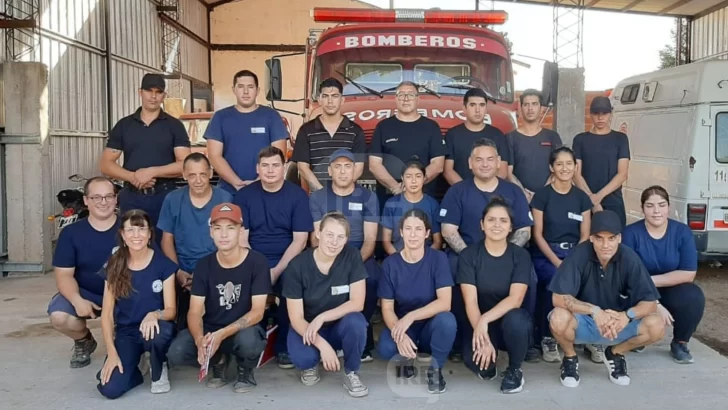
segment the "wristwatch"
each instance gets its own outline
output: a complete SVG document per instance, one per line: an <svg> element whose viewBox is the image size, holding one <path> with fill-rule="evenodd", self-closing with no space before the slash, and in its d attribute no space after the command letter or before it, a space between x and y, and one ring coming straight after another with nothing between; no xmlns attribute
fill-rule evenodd
<svg viewBox="0 0 728 410"><path fill-rule="evenodd" d="M632 308L631 308L627 310L626 314L630 322L636 318L636 316Z"/></svg>

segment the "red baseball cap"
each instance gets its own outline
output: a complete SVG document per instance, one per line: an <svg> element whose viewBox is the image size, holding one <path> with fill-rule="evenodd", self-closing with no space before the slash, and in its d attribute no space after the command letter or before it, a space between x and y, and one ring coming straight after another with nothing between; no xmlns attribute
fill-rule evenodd
<svg viewBox="0 0 728 410"><path fill-rule="evenodd" d="M211 212L210 220L210 224L222 219L227 219L235 223L242 225L242 214L241 210L237 205L230 203L221 203L213 208Z"/></svg>

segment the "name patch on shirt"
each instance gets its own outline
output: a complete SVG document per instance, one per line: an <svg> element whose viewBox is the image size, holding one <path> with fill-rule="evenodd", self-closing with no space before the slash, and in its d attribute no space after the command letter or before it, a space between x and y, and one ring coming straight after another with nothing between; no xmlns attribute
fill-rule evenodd
<svg viewBox="0 0 728 410"><path fill-rule="evenodd" d="M335 286L331 288L331 294L333 295L337 295L348 294L350 289L349 285L343 285L341 286Z"/></svg>
<svg viewBox="0 0 728 410"><path fill-rule="evenodd" d="M349 210L354 211L362 211L363 209L363 204L361 203L349 203Z"/></svg>
<svg viewBox="0 0 728 410"><path fill-rule="evenodd" d="M570 212L568 212L568 218L572 220L577 220L575 221L583 222L583 216L581 215Z"/></svg>
<svg viewBox="0 0 728 410"><path fill-rule="evenodd" d="M398 140L398 138L392 138L385 140L385 143L397 142Z"/></svg>
<svg viewBox="0 0 728 410"><path fill-rule="evenodd" d="M266 128L264 127L251 127L251 133L256 134L262 134L266 133Z"/></svg>
<svg viewBox="0 0 728 410"><path fill-rule="evenodd" d="M552 146L552 143L547 141L543 142L541 142L540 145L543 146Z"/></svg>

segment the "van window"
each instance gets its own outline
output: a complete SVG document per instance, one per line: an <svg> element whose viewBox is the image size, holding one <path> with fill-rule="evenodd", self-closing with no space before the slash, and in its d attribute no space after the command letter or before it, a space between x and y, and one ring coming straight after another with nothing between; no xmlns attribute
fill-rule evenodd
<svg viewBox="0 0 728 410"><path fill-rule="evenodd" d="M716 160L721 163L728 163L728 112L724 112L718 114L716 118Z"/></svg>
<svg viewBox="0 0 728 410"><path fill-rule="evenodd" d="M624 87L620 100L624 104L634 103L637 99L639 92L640 84L633 84Z"/></svg>

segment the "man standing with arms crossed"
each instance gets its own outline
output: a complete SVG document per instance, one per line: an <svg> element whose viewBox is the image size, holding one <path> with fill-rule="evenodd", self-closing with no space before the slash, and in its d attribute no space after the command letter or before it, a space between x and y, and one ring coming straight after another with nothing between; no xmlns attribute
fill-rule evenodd
<svg viewBox="0 0 728 410"><path fill-rule="evenodd" d="M156 226L164 199L168 193L176 188L175 179L182 175L182 162L190 153L190 141L182 122L166 113L161 107L166 96L164 77L159 74L147 74L143 77L139 94L142 104L135 113L119 120L110 132L108 140L99 162L99 169L105 175L111 178L124 181L124 187L119 194L118 200L121 214L133 209L141 209L149 215L152 224ZM162 231L156 228L155 237L157 244L161 241ZM124 154L123 167L116 162Z"/></svg>
<svg viewBox="0 0 728 410"><path fill-rule="evenodd" d="M282 151L285 156L288 133L281 117L274 109L257 104L259 84L257 75L248 70L241 70L234 75L232 90L236 98L236 104L218 111L214 114L207 127L204 137L207 141L207 152L215 172L220 176L219 187L234 195L237 190L248 185L257 180L256 165L258 152L263 148L271 145Z"/></svg>
<svg viewBox="0 0 728 410"><path fill-rule="evenodd" d="M240 208L230 203L223 203L214 207L210 215L209 233L217 250L203 258L197 264L192 285L190 307L188 317L189 329L183 330L173 342L167 356L171 365L202 365L207 347L212 344L210 363L212 374L206 383L209 388L218 388L227 384L226 370L233 354L237 361L237 380L233 387L236 393L250 392L257 384L254 375L254 370L266 345L266 333L261 324L271 287L268 265L265 256L248 248L240 247L238 241L242 223L242 214Z"/></svg>
<svg viewBox="0 0 728 410"><path fill-rule="evenodd" d="M509 175L510 181L521 187L529 202L529 204L535 192L544 187L550 179L549 159L552 151L562 145L562 141L559 135L554 131L542 128L540 124L541 117L542 99L541 93L533 89L527 89L520 95L520 107L524 124L507 135L512 161L509 167Z"/></svg>
<svg viewBox="0 0 728 410"><path fill-rule="evenodd" d="M75 222L61 230L57 243L53 260L54 271L58 292L51 300L48 307L51 325L58 331L74 340L74 349L70 364L70 368L83 368L91 363L90 355L96 350L97 343L87 325L85 320L99 317L103 298L104 280L98 273L108 259L117 243L116 238L120 225L115 211L116 203L115 188L111 181L104 177L95 177L88 180L84 187L84 202L89 212L88 218Z"/></svg>
<svg viewBox="0 0 728 410"><path fill-rule="evenodd" d="M183 177L187 181L187 185L168 194L164 201L157 227L163 231L161 246L163 253L180 267L176 274L177 286L176 292L178 305L177 312L178 331L185 328L190 296L189 292L192 284L192 273L198 260L215 251L215 244L209 234L209 217L214 206L226 202L232 202L233 196L226 191L211 185L212 168L207 158L201 153L192 153L183 161Z"/></svg>
<svg viewBox="0 0 728 410"><path fill-rule="evenodd" d="M400 180L405 163L415 158L426 165L425 193L434 196L436 183L432 183L442 172L444 167L446 148L439 126L434 120L424 117L417 112L417 105L419 97L418 88L414 83L406 81L397 86L396 93L397 114L378 123L375 129L369 149L369 168L377 180L377 196L381 208L388 198L404 191Z"/></svg>
<svg viewBox="0 0 728 410"><path fill-rule="evenodd" d="M313 192L324 188L326 180L331 180L329 174L329 157L335 151L342 149L352 152L355 158L354 181L360 178L364 169L364 160L366 149L364 133L360 126L342 115L341 107L344 100L343 94L343 84L334 78L328 78L319 84L319 94L318 99L323 110L322 114L302 125L299 129L295 142L295 147L291 161L296 162L301 179L308 183L309 191Z"/></svg>

